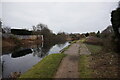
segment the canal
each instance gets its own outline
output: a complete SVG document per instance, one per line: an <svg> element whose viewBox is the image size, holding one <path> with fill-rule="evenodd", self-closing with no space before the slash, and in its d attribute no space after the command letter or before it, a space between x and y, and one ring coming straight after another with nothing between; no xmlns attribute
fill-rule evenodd
<svg viewBox="0 0 120 80"><path fill-rule="evenodd" d="M63 49L65 47L69 45L69 44L70 43L66 42L61 44L48 45L44 44L45 45L35 45L24 47L17 47L19 48L15 47L15 48L11 50L7 50L7 49L2 52L3 55L1 56L2 62L2 68L3 66L2 71L2 77L4 78L8 78L12 72L19 72L23 73L27 71L29 69L34 65L36 64L46 56L50 54L60 53L58 52Z"/></svg>

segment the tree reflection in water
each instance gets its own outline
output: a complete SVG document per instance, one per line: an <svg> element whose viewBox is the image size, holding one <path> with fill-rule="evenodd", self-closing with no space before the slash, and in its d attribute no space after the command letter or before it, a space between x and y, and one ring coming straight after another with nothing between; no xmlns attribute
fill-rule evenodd
<svg viewBox="0 0 120 80"><path fill-rule="evenodd" d="M25 46L19 47L19 46L12 49L11 50L13 51L9 52L10 51L6 51L10 53L7 54L10 54L12 52L11 57L14 58L20 57L33 53L33 56L37 56L41 58L42 58L48 55L51 48L55 45L57 44L53 43L44 43L44 46L41 45L43 44L38 44L29 46ZM61 42L56 45L61 48L62 47L64 46L66 42ZM4 53L3 54L4 56Z"/></svg>
<svg viewBox="0 0 120 80"><path fill-rule="evenodd" d="M2 69L3 69L2 73L3 71L3 76L6 77L8 77L9 76L11 72L19 72L19 71L23 73L24 72L31 68L32 66L36 64L41 60L43 60L41 59L49 54L59 52L62 48L66 47L62 44L65 44L66 46L70 44L66 44L65 42L63 43L58 43L60 44L52 43L44 43L43 47L41 44L40 44L29 46L25 46L19 47L18 45L18 48L14 48L13 51L9 51L11 52L7 51L10 53L5 54L3 53L2 57L2 61L4 61L3 67L4 66ZM14 70L13 68L14 66Z"/></svg>
<svg viewBox="0 0 120 80"><path fill-rule="evenodd" d="M49 50L56 44L50 44L44 43L44 44L43 48L41 45L36 45L36 48L33 48L33 56L37 56L36 55L41 58L42 58L48 55L49 54Z"/></svg>
<svg viewBox="0 0 120 80"><path fill-rule="evenodd" d="M13 52L11 56L13 58L21 57L26 55L32 53L32 50L30 49L24 49L22 50Z"/></svg>

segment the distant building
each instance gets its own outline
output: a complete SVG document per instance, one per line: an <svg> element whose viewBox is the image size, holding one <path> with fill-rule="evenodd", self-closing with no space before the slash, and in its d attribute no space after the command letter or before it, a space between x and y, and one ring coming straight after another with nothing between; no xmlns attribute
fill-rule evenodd
<svg viewBox="0 0 120 80"><path fill-rule="evenodd" d="M41 39L42 41L42 35L13 35L19 39L23 40L27 39L32 40Z"/></svg>
<svg viewBox="0 0 120 80"><path fill-rule="evenodd" d="M111 37L114 33L112 26L108 26L105 30L103 30L101 34L103 38L104 37Z"/></svg>
<svg viewBox="0 0 120 80"><path fill-rule="evenodd" d="M113 29L112 26L108 26L103 32L102 30L102 34L108 34L113 33Z"/></svg>
<svg viewBox="0 0 120 80"><path fill-rule="evenodd" d="M11 29L11 33L17 38L21 40L27 40L25 39L30 40L34 40L38 39L43 41L43 35L34 35L33 36L32 31L30 31L23 29Z"/></svg>

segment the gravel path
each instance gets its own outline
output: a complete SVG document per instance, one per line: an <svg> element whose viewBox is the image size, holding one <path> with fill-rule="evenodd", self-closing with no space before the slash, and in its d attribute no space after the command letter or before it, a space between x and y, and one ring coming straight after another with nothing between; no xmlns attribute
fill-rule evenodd
<svg viewBox="0 0 120 80"><path fill-rule="evenodd" d="M69 47L70 48L63 53L68 55L62 59L64 60L62 60L57 72L56 73L54 78L79 78L78 66L79 56L79 46L80 46L78 42L73 44Z"/></svg>

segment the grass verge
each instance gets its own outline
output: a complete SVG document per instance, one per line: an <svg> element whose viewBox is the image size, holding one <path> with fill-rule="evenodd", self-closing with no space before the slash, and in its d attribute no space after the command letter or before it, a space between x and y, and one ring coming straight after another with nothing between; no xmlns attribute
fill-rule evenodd
<svg viewBox="0 0 120 80"><path fill-rule="evenodd" d="M91 69L89 67L89 55L80 55L79 62L79 66L80 78L91 78Z"/></svg>
<svg viewBox="0 0 120 80"><path fill-rule="evenodd" d="M32 67L32 68L20 76L20 78L52 78L56 71L62 59L62 58L66 56L65 54L52 54L48 56L47 56L43 59L37 64Z"/></svg>
<svg viewBox="0 0 120 80"><path fill-rule="evenodd" d="M86 41L85 37L84 39L83 37L80 41L81 43L82 41L82 43Z"/></svg>
<svg viewBox="0 0 120 80"><path fill-rule="evenodd" d="M71 44L75 43L79 40L75 40L71 42Z"/></svg>
<svg viewBox="0 0 120 80"><path fill-rule="evenodd" d="M92 54L98 53L102 50L102 46L94 45L90 44L86 44L86 46Z"/></svg>
<svg viewBox="0 0 120 80"><path fill-rule="evenodd" d="M67 46L60 51L62 53L63 53L72 45L69 45Z"/></svg>
<svg viewBox="0 0 120 80"><path fill-rule="evenodd" d="M93 79L94 78L118 78L118 63L119 65L118 60L118 55L112 52L106 52L103 50L101 49L103 49L102 46L94 45L90 44L86 44L87 48L88 46L89 52L90 50L92 54L88 57L92 59L89 60L90 64L90 68L92 71L91 75Z"/></svg>

